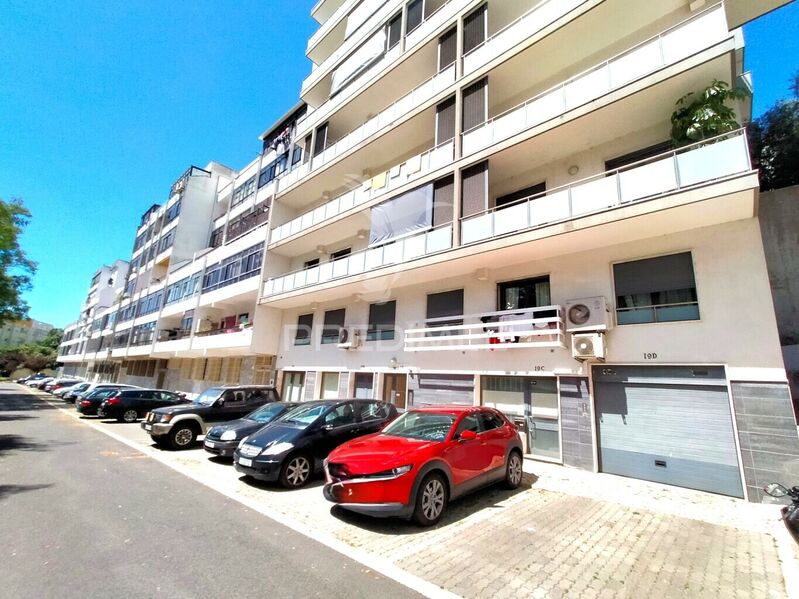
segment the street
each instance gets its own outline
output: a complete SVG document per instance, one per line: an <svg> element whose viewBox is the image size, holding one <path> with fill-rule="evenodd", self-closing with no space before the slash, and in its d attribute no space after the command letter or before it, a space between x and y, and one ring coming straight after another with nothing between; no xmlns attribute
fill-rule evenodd
<svg viewBox="0 0 799 599"><path fill-rule="evenodd" d="M80 423L13 384L1 384L0 389L0 520L2 595L10 597L231 597L269 594L278 597L396 597L417 596L413 592L330 549L176 473L160 463Z"/></svg>

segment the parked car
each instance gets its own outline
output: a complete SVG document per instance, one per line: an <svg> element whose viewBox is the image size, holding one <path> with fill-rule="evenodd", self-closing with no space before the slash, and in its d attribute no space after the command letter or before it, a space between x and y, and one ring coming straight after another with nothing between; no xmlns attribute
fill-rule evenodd
<svg viewBox="0 0 799 599"><path fill-rule="evenodd" d="M59 397L63 397L64 394L72 389L78 385L83 383L83 381L77 381L67 384L56 389L52 393L53 395Z"/></svg>
<svg viewBox="0 0 799 599"><path fill-rule="evenodd" d="M114 418L121 422L132 423L145 415L149 411L159 407L170 406L187 402L185 395L165 390L149 389L119 389L102 400L97 411L98 418Z"/></svg>
<svg viewBox="0 0 799 599"><path fill-rule="evenodd" d="M204 443L205 450L213 454L225 457L232 457L241 439L254 433L268 424L277 420L295 408L304 404L295 402L277 402L264 405L244 417L219 426L215 426L208 430L205 436Z"/></svg>
<svg viewBox="0 0 799 599"><path fill-rule="evenodd" d="M71 386L78 383L83 381L81 379L69 378L55 378L44 385L44 390L48 392L53 393L59 389L65 386Z"/></svg>
<svg viewBox="0 0 799 599"><path fill-rule="evenodd" d="M33 388L37 388L41 389L47 383L54 379L54 377L45 377L43 378L29 380L26 385Z"/></svg>
<svg viewBox="0 0 799 599"><path fill-rule="evenodd" d="M87 416L93 415L97 416L97 411L103 400L117 392L120 387L105 386L96 389L86 394L82 394L76 398L75 403L76 410L80 413Z"/></svg>
<svg viewBox="0 0 799 599"><path fill-rule="evenodd" d="M20 384L24 384L28 382L43 378L46 378L46 375L42 373L37 373L16 379L16 383Z"/></svg>
<svg viewBox="0 0 799 599"><path fill-rule="evenodd" d="M70 402L74 403L76 396L81 393L87 390L92 384L88 382L82 382L74 386L67 388L61 395L62 399Z"/></svg>
<svg viewBox="0 0 799 599"><path fill-rule="evenodd" d="M326 484L322 492L328 500L354 512L382 517L396 516L410 518L424 526L434 525L441 518L449 501L481 487L501 481L509 488L518 488L522 477L522 446L515 427L503 414L491 408L467 406L444 406L412 409L384 428L380 434L346 443L331 453L325 464Z"/></svg>
<svg viewBox="0 0 799 599"><path fill-rule="evenodd" d="M306 484L316 470L321 468L322 462L333 449L350 439L379 431L386 423L397 417L397 409L393 405L377 400L356 399L352 400L323 400L307 402L279 420L243 439L234 453L234 465L237 471L254 478L266 481L279 481L285 488L299 488Z"/></svg>
<svg viewBox="0 0 799 599"><path fill-rule="evenodd" d="M189 404L158 408L149 412L141 426L151 437L156 444L162 446L167 444L173 449L183 449L191 447L199 435L205 435L210 425L238 419L264 404L279 401L279 394L273 386L245 386L213 387L205 390Z"/></svg>
<svg viewBox="0 0 799 599"><path fill-rule="evenodd" d="M128 384L105 382L98 382L90 384L87 388L75 394L75 399L82 399L94 391L104 389L120 389L124 388L129 389L135 389L140 387Z"/></svg>

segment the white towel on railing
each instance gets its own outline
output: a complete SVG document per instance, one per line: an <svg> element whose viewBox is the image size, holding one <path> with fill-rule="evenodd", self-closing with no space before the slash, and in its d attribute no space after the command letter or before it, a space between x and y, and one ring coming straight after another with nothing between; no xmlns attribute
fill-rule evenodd
<svg viewBox="0 0 799 599"><path fill-rule="evenodd" d="M500 324L499 329L499 336L504 341L512 340L516 337L521 336L521 333L529 331L531 327L527 324L505 324L519 320L526 320L531 318L530 314L521 313L517 314L513 314L503 315L499 317Z"/></svg>

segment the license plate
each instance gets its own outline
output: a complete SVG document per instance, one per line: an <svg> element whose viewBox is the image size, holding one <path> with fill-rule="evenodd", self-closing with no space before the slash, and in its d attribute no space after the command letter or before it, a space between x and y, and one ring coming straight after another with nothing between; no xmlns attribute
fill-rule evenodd
<svg viewBox="0 0 799 599"><path fill-rule="evenodd" d="M252 459L246 458L239 458L239 463L241 466L250 467L252 466Z"/></svg>
<svg viewBox="0 0 799 599"><path fill-rule="evenodd" d="M215 448L215 443L209 441L205 441L205 446L212 448Z"/></svg>
<svg viewBox="0 0 799 599"><path fill-rule="evenodd" d="M145 424L145 427L144 427L146 431L151 431L152 429L152 425L150 424Z"/></svg>

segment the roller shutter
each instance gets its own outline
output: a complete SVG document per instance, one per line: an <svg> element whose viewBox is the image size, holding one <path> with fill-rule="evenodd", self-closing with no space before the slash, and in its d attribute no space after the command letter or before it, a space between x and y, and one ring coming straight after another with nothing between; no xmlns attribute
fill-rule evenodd
<svg viewBox="0 0 799 599"><path fill-rule="evenodd" d="M457 404L464 405L472 405L474 401L474 375L438 374L425 373L409 376L409 391L412 398L409 402L410 406L415 407L430 405Z"/></svg>
<svg viewBox="0 0 799 599"><path fill-rule="evenodd" d="M695 367L622 367L604 366L593 370L600 466L604 472L738 497L743 496L734 432L724 372L721 368Z"/></svg>

